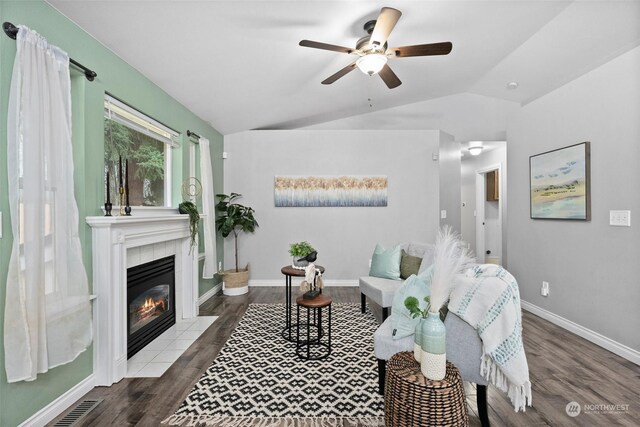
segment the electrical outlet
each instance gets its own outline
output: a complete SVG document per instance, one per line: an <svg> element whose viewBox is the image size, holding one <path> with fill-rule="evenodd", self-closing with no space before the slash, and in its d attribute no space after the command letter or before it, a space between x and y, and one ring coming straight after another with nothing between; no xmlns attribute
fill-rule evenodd
<svg viewBox="0 0 640 427"><path fill-rule="evenodd" d="M447 211L445 210L441 210L441 219L446 219L447 217Z"/></svg>
<svg viewBox="0 0 640 427"><path fill-rule="evenodd" d="M368 264L369 264L369 268L371 268L372 260L373 259L369 259Z"/></svg>
<svg viewBox="0 0 640 427"><path fill-rule="evenodd" d="M549 283L545 281L542 281L541 294L543 296L547 297L549 294Z"/></svg>
<svg viewBox="0 0 640 427"><path fill-rule="evenodd" d="M623 226L630 227L630 218L631 210L610 210L610 226Z"/></svg>

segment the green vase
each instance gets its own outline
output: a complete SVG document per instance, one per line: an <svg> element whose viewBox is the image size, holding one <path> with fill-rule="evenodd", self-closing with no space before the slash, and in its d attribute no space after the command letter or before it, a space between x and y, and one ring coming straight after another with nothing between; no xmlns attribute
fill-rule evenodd
<svg viewBox="0 0 640 427"><path fill-rule="evenodd" d="M426 378L433 380L441 380L445 377L446 371L446 332L444 324L441 320L438 312L429 311L428 316L422 325L421 338L421 347L422 351L421 360L421 371Z"/></svg>
<svg viewBox="0 0 640 427"><path fill-rule="evenodd" d="M414 337L414 359L419 363L421 363L422 351L422 325L427 320L421 317L416 326Z"/></svg>

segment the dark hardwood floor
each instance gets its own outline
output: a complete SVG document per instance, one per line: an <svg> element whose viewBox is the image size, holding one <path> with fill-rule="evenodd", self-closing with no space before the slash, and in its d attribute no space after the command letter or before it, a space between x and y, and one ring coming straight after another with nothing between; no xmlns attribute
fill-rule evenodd
<svg viewBox="0 0 640 427"><path fill-rule="evenodd" d="M523 328L524 343L528 360L533 391L533 406L523 413L515 413L507 396L490 385L488 393L489 415L491 426L638 426L640 418L640 367L534 315L524 311ZM281 287L250 288L249 294L237 297L214 296L201 306L201 314L221 316L173 365L162 377L125 379L110 387L97 387L82 398L103 398L103 402L82 420L81 426L156 426L175 411L204 371L209 367L242 317L249 303L283 303L285 290ZM336 302L359 302L359 292L357 287L344 288L330 287L325 291ZM475 387L465 384L471 426L480 426L475 401ZM565 410L567 404L572 401L582 404L582 413L574 418L568 416ZM372 311L381 320L381 310L374 306ZM620 405L615 411L601 405Z"/></svg>

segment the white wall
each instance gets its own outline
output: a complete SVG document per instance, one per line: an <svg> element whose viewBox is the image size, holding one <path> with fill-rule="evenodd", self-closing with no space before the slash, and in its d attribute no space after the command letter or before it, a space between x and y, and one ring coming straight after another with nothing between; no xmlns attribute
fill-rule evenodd
<svg viewBox="0 0 640 427"><path fill-rule="evenodd" d="M438 226L439 163L432 160L432 154L439 152L440 131L347 131L268 130L244 132L225 136L225 150L228 154L224 170L225 193L236 192L244 195L238 202L254 207L260 226L254 235L242 236L240 243L240 264L251 262L251 280L277 280L285 283L279 269L292 261L288 253L289 243L307 239L319 252L317 263L326 267L325 280L354 280L368 272L368 261L377 242L388 245L409 241L433 242ZM388 175L388 206L375 208L286 208L274 206L274 175L308 175ZM233 247L231 239L226 241L225 248L226 269L230 267L233 259Z"/></svg>
<svg viewBox="0 0 640 427"><path fill-rule="evenodd" d="M439 194L440 210L446 212L446 218L440 218L440 225L450 225L456 232L461 232L461 182L460 167L461 163L460 152L460 144L454 141L454 136L442 132L440 138L439 169L440 184L439 187Z"/></svg>
<svg viewBox="0 0 640 427"><path fill-rule="evenodd" d="M640 179L640 69L640 48L635 48L549 94L523 107L510 118L507 130L509 175L508 238L509 268L519 282L522 299L640 352L640 309L640 222L640 197L638 186ZM529 156L583 141L591 141L591 221L531 220L529 212ZM630 228L608 226L610 209L628 209L632 211L632 224ZM542 280L550 281L550 295L546 298L539 295Z"/></svg>

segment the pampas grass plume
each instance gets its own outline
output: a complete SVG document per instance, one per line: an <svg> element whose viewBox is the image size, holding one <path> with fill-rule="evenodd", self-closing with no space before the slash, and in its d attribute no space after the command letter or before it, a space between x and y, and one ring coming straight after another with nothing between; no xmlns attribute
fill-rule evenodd
<svg viewBox="0 0 640 427"><path fill-rule="evenodd" d="M475 259L470 251L464 244L459 234L453 230L450 226L446 225L440 229L435 243L434 256L433 272L431 288L431 312L438 312L443 305L447 302L452 291L455 285L457 275L462 273L474 263Z"/></svg>

